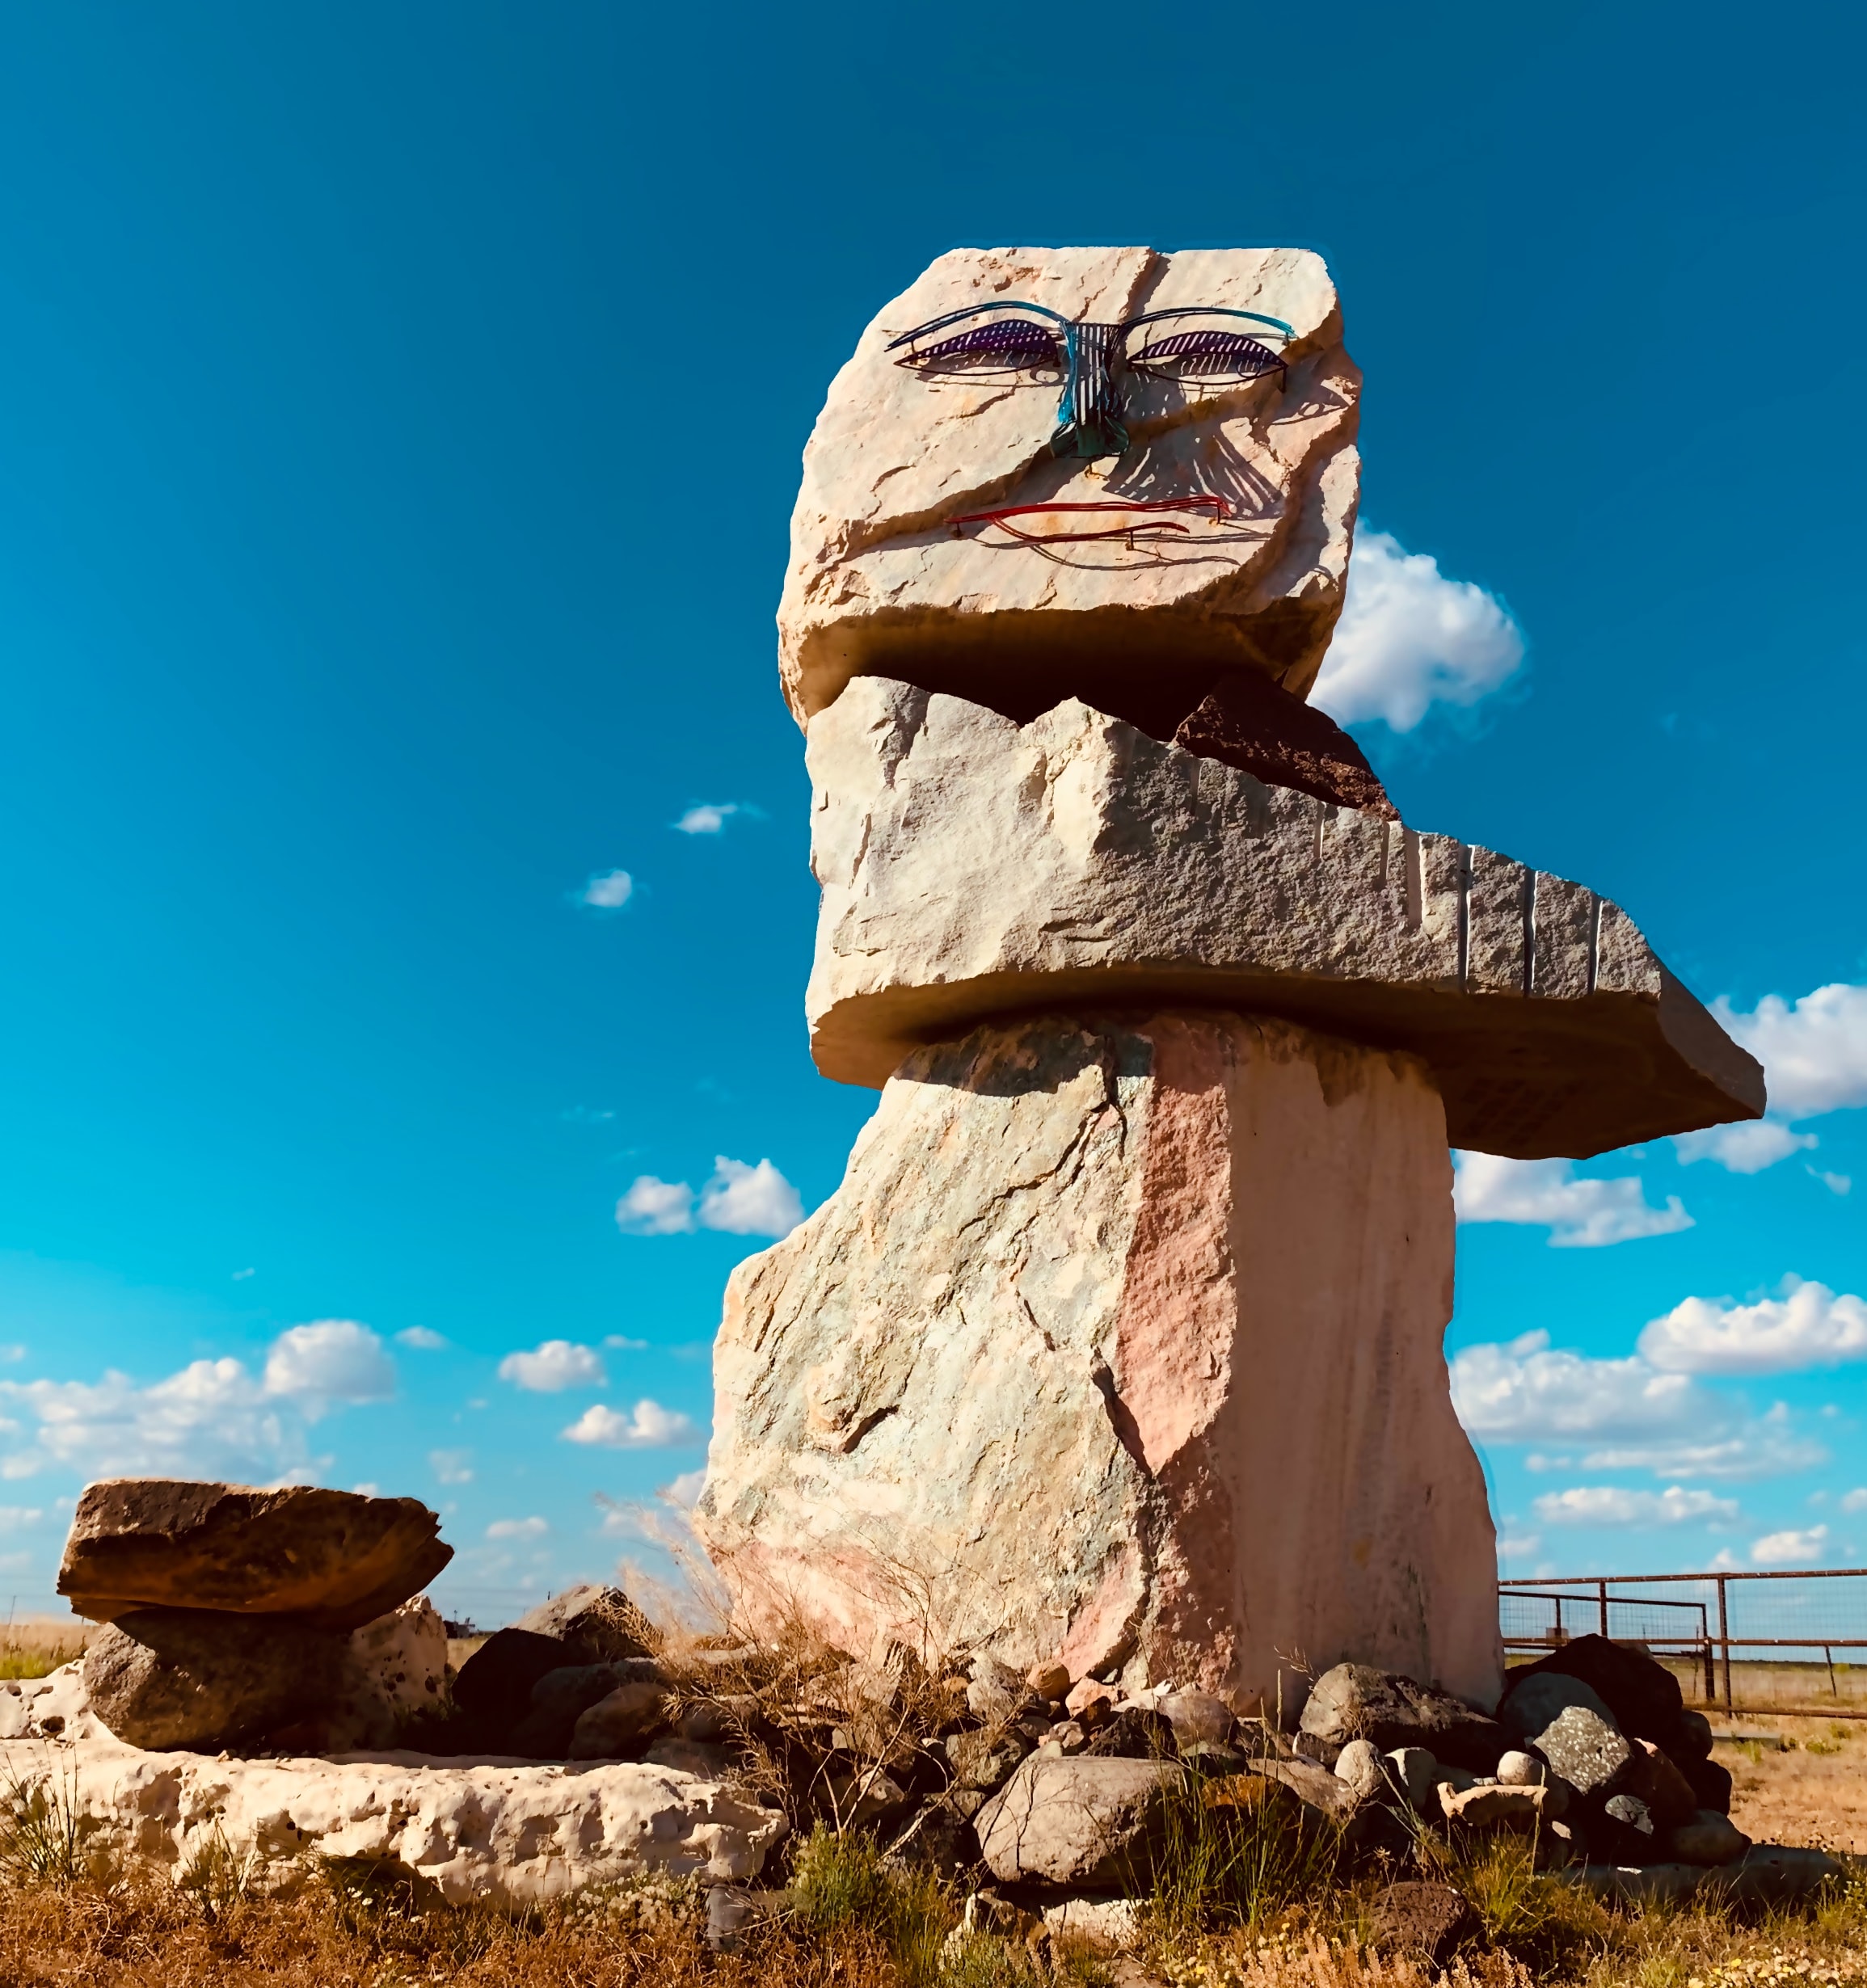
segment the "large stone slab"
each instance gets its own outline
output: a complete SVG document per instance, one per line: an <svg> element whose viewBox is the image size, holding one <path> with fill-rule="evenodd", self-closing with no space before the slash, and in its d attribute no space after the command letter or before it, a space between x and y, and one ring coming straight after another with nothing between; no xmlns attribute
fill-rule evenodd
<svg viewBox="0 0 1867 1988"><path fill-rule="evenodd" d="M1056 1657L1077 1678L1126 1663L1132 1678L1199 1685L1241 1710L1295 1708L1304 1689L1292 1662L1367 1662L1490 1704L1501 1685L1492 1529L1480 1467L1452 1409L1441 1339L1451 1309L1454 1228L1443 1113L1422 1063L1406 1055L1358 1048L1279 1021L1200 1012L1123 1021L1035 1017L916 1052L888 1084L837 1193L790 1236L733 1272L715 1352L715 1432L695 1523L749 1617L781 1620L794 1604L851 1650L937 1628L948 1646L985 1648L1017 1668Z"/></svg>
<svg viewBox="0 0 1867 1988"><path fill-rule="evenodd" d="M1340 610L1359 482L1355 438L1360 377L1344 349L1337 293L1320 257L1289 248L1182 252L1120 248L957 250L943 255L874 319L835 380L807 445L778 621L784 692L801 723L835 701L853 675L882 673L990 702L1025 718L1073 694L1170 735L1220 674L1243 666L1307 693ZM971 305L1009 300L1043 305L1073 321L1115 322L1141 313L1193 305L1241 308L1287 321L1295 335L1281 350L1288 371L1245 381L1121 381L1130 447L1099 461L1052 456L1060 381L925 374L901 366L890 342L935 318ZM1176 513L1026 513L1005 526L954 520L1007 506L1155 502L1189 497L1224 503ZM1065 541L1056 533L1130 525L1136 537Z"/></svg>
<svg viewBox="0 0 1867 1988"><path fill-rule="evenodd" d="M294 1613L322 1628L350 1631L386 1614L424 1588L451 1560L453 1549L438 1540L438 1516L416 1499L373 1497L310 1485L262 1490L220 1483L158 1480L112 1480L89 1485L78 1500L57 1585L76 1613L107 1622L138 1607L212 1609L246 1614Z"/></svg>
<svg viewBox="0 0 1867 1988"><path fill-rule="evenodd" d="M495 1760L432 1759L406 1753L286 1759L221 1759L192 1753L150 1753L103 1741L52 1746L37 1740L0 1743L0 1780L23 1795L37 1787L75 1816L81 1850L118 1866L140 1859L180 1875L201 1855L230 1853L256 1889L290 1891L304 1883L325 1857L401 1864L436 1885L448 1899L522 1908L580 1889L660 1871L739 1883L758 1874L766 1852L786 1834L784 1819L732 1785L647 1765L599 1763L562 1767Z"/></svg>
<svg viewBox="0 0 1867 1988"><path fill-rule="evenodd" d="M814 790L812 863L823 895L807 1005L818 1068L842 1081L880 1085L917 1046L959 1034L981 1017L1039 1008L1195 1004L1272 1014L1422 1058L1443 1098L1453 1144L1522 1158L1583 1155L1763 1112L1763 1072L1654 956L1626 915L1595 892L1485 849L1326 802L1157 740L1081 701L1065 701L1022 727L976 703L868 676L811 721L807 756Z"/></svg>

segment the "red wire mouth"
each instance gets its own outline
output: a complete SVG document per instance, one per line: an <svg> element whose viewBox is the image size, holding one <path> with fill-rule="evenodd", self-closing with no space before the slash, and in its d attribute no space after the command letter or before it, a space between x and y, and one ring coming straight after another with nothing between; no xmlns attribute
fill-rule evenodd
<svg viewBox="0 0 1867 1988"><path fill-rule="evenodd" d="M1215 524L1229 519L1234 513L1226 500L1216 494L1153 500L1108 500L1024 504L956 516L947 521L953 525L997 524L1018 538L1031 543L1047 544L1132 537L1137 525L1133 522L1098 530L1037 534L1028 533L1007 521L1016 518L1056 514L1113 513L1155 519L1154 530L1186 534L1190 528L1163 514L1195 513L1207 516Z"/></svg>

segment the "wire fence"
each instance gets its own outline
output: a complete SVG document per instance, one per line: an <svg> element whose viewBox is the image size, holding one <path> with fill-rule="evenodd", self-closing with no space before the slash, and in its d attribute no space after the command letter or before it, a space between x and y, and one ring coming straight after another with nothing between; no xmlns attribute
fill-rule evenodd
<svg viewBox="0 0 1867 1988"><path fill-rule="evenodd" d="M1535 1657L1591 1632L1646 1648L1679 1674L1688 1704L1725 1710L1867 1718L1867 1569L1520 1579L1499 1582L1499 1617L1507 1657Z"/></svg>

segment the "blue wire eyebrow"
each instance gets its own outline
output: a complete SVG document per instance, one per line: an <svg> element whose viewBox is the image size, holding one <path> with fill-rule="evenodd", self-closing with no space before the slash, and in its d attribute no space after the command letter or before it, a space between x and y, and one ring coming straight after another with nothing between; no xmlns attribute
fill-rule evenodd
<svg viewBox="0 0 1867 1988"><path fill-rule="evenodd" d="M1195 316L1206 317L1224 315L1245 318L1273 327L1292 339L1296 335L1293 326L1281 319L1262 314L1229 307L1186 306L1150 312L1123 321L1119 328L1125 333L1140 326L1177 316Z"/></svg>
<svg viewBox="0 0 1867 1988"><path fill-rule="evenodd" d="M1074 322L1048 307L1014 301L998 301L968 305L950 312L891 339L884 349L891 351L965 319L992 311L1018 310L1037 312L1071 331Z"/></svg>

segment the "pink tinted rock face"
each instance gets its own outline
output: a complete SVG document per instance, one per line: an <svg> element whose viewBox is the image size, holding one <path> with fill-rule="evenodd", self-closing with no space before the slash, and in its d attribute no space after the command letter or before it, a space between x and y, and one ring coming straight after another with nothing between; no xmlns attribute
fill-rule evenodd
<svg viewBox="0 0 1867 1988"><path fill-rule="evenodd" d="M1110 1670L1216 1690L1240 1709L1300 1698L1290 1657L1319 1670L1347 1658L1404 1672L1489 1704L1500 1684L1491 1528L1480 1468L1452 1413L1440 1339L1451 1311L1453 1219L1443 1109L1421 1063L1274 1021L1191 1010L1134 1020L1046 1017L995 1026L917 1052L889 1083L837 1194L790 1236L734 1273L716 1359L716 1431L697 1524L748 1611L769 1619L797 1607L852 1649L894 1636L983 1645L1014 1665L1057 1657L1076 1676Z"/></svg>

